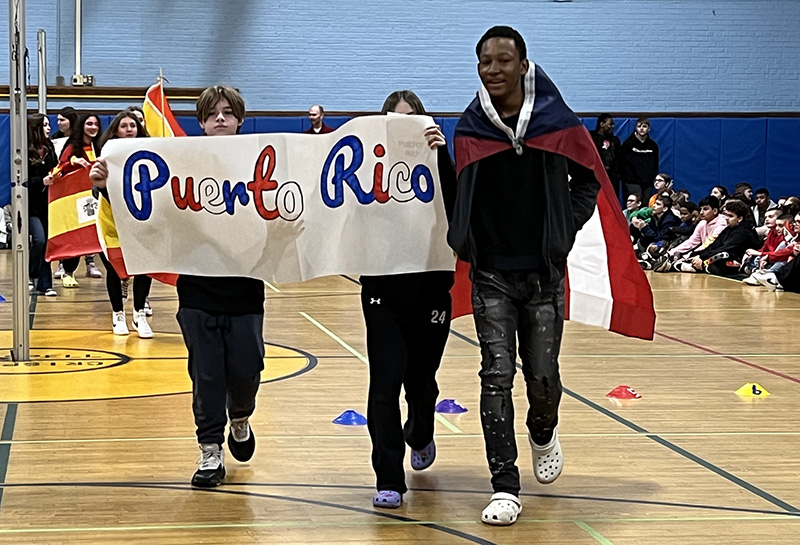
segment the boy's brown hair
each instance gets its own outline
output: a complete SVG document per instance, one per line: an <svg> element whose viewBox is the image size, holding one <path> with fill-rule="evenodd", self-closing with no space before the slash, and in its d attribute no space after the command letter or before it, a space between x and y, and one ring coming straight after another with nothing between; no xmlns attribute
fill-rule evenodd
<svg viewBox="0 0 800 545"><path fill-rule="evenodd" d="M228 102L231 107L233 115L241 122L245 117L245 101L239 92L235 89L229 86L221 85L216 85L207 88L202 92L196 103L196 110L198 121L202 123L212 114L217 103L223 98Z"/></svg>

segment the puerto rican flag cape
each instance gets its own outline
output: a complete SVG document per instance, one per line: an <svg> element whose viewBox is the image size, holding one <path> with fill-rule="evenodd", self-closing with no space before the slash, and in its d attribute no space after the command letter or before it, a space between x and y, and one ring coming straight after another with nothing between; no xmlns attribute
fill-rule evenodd
<svg viewBox="0 0 800 545"><path fill-rule="evenodd" d="M594 214L577 234L575 243L568 257L565 296L565 318L582 323L598 326L623 335L652 340L655 326L655 314L651 289L632 249L628 226L622 214L618 201L590 134L566 104L555 86L542 69L532 64L524 80L527 101L533 103L527 128L518 140L518 144L562 155L593 171L601 186ZM512 148L513 131L501 129L489 118L478 94L457 123L454 142L457 174L460 178L465 167L486 157ZM456 270L456 283L453 289L453 317L472 313L468 273L469 265L459 260ZM482 88L485 103L489 103L488 93ZM524 105L520 117L526 113Z"/></svg>

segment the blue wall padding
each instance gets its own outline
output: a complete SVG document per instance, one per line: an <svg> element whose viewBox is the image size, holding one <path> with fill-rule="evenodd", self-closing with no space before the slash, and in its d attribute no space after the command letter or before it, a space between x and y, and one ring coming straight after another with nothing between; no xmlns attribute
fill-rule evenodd
<svg viewBox="0 0 800 545"><path fill-rule="evenodd" d="M800 119L768 119L767 124L766 155L766 174L767 186L775 198L783 195L787 196L800 194L798 170L798 164L800 160Z"/></svg>
<svg viewBox="0 0 800 545"><path fill-rule="evenodd" d="M714 185L722 184L732 191L735 184L744 181L756 187L767 187L774 198L785 195L800 195L797 172L800 159L800 118L651 118L651 135L660 147L660 171L675 177L676 187L689 189L695 202L707 194ZM302 132L310 126L306 116L288 117L249 117L243 124L242 133ZM0 114L0 148L4 156L0 156L0 207L9 203L10 197L9 114ZM635 129L635 118L617 117L615 132L622 142ZM452 155L453 135L458 119L453 117L434 118L444 132ZM189 136L202 134L195 116L181 115L176 118ZM325 116L325 122L336 129L350 118L343 116ZM583 123L590 131L595 128L596 118L582 118ZM104 128L108 126L113 116L101 115L101 123ZM51 124L55 127L55 116L51 116Z"/></svg>

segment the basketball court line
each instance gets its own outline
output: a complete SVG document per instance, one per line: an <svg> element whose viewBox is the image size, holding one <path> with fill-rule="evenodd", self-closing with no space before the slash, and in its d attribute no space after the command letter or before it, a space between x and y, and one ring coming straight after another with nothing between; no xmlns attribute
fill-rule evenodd
<svg viewBox="0 0 800 545"><path fill-rule="evenodd" d="M418 525L440 531L478 543L492 543L472 535L444 526L467 525L483 526L478 520L461 520L431 521L419 520L387 512L322 501L283 495L235 490L231 490L230 486L246 486L266 488L282 488L356 490L371 491L373 487L364 485L307 484L289 483L230 483L223 487L215 489L193 489L187 484L171 482L152 483L140 482L56 482L52 483L22 483L0 484L2 488L16 489L27 488L127 488L183 491L191 493L212 493L289 501L323 507L335 508L374 516L389 520L353 522L330 522L284 521L241 523L144 525L99 527L39 528L27 526L23 528L0 528L0 535L7 534L103 532L138 531L161 531L173 529L201 529L299 527L313 528L322 527L350 527L384 525ZM733 516L685 516L628 517L585 516L578 519L562 518L539 519L520 517L517 523L530 524L546 524L571 523L581 527L601 543L591 531L604 540L588 523L649 523L717 521L765 521L800 522L800 513L792 513L750 508L631 499L551 494L521 493L522 497L604 502L741 513ZM452 494L483 495L490 494L485 490L412 488L408 491Z"/></svg>
<svg viewBox="0 0 800 545"><path fill-rule="evenodd" d="M325 333L354 356L364 363L368 365L368 359L350 346L343 340L330 330L305 312L300 312L301 315ZM434 413L434 418L453 433L461 434L462 432L459 428L450 422L439 413Z"/></svg>
<svg viewBox="0 0 800 545"><path fill-rule="evenodd" d="M689 460L715 473L721 477L754 494L786 511L800 513L799 509L723 469L665 439L659 435L650 432L644 428L604 407L565 387L563 393L574 399L614 420L628 428L641 433L650 439ZM479 343L461 334L455 335L477 348Z"/></svg>

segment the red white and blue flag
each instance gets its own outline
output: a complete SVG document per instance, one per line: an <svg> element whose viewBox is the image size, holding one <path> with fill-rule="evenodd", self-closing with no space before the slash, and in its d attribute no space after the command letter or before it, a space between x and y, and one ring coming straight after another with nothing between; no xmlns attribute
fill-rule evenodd
<svg viewBox="0 0 800 545"><path fill-rule="evenodd" d="M525 78L526 101L530 118L517 143L529 147L562 155L591 170L601 185L594 214L579 232L567 263L567 287L565 291L565 317L581 323L598 326L623 335L652 340L655 326L655 314L651 289L632 249L627 223L623 216L616 196L590 134L562 98L558 90L541 68L532 64ZM499 128L490 118L480 99L476 97L463 114L456 128L454 142L457 172L459 176L465 167L489 156L512 148L513 131ZM459 261L456 273L456 284L453 289L453 317L471 313L468 265ZM520 117L528 116L524 105Z"/></svg>

